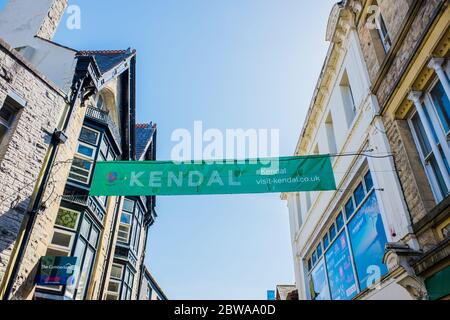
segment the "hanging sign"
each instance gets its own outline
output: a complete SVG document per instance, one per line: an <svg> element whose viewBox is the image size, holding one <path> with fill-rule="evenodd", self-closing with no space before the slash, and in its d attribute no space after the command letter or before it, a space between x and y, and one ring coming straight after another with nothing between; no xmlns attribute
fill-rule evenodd
<svg viewBox="0 0 450 320"><path fill-rule="evenodd" d="M204 161L200 162L178 163L167 161L97 162L91 187L91 196L151 196L184 195L233 194L300 192L336 190L336 186L330 158L327 154L305 157L285 157L281 158L215 162Z"/></svg>
<svg viewBox="0 0 450 320"><path fill-rule="evenodd" d="M65 257L47 256L41 258L39 268L36 277L36 284L43 286L65 285L69 284L70 279L74 276L77 264L77 257Z"/></svg>

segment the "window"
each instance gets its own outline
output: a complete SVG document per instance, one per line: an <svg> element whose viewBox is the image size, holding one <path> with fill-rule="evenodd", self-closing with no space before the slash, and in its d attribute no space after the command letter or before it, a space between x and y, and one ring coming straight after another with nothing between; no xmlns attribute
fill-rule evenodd
<svg viewBox="0 0 450 320"><path fill-rule="evenodd" d="M53 235L50 246L57 255L55 256L70 256L74 238L74 234L72 233L61 230L55 229Z"/></svg>
<svg viewBox="0 0 450 320"><path fill-rule="evenodd" d="M125 268L121 265L117 264L113 264L112 266L111 273L111 278L117 279L121 280L123 275L123 270Z"/></svg>
<svg viewBox="0 0 450 320"><path fill-rule="evenodd" d="M385 53L389 52L390 49L392 45L392 42L387 29L385 22L381 13L379 13L376 18L375 23L376 21L377 30L382 44L384 49ZM377 5L378 7L378 5L375 1L375 5Z"/></svg>
<svg viewBox="0 0 450 320"><path fill-rule="evenodd" d="M361 177L356 189L351 195L350 200L344 207L351 208L352 215L350 220L345 220L342 210L337 216L334 222L321 239L321 243L316 247L307 260L307 270L309 277L307 288L311 300L349 300L353 298L360 292L373 284L373 276L375 272L381 276L387 273L387 268L383 263L384 250L387 239L370 172ZM355 209L353 201L359 195L363 195L360 204Z"/></svg>
<svg viewBox="0 0 450 320"><path fill-rule="evenodd" d="M324 249L325 250L327 249L330 243L329 237L328 233L326 233L323 239L323 243Z"/></svg>
<svg viewBox="0 0 450 320"><path fill-rule="evenodd" d="M92 270L92 267L95 259L98 241L100 231L94 223L85 215L81 225L80 232L76 247L74 256L78 258L80 265L80 273L78 286L76 292L76 300L82 300L84 299L89 282Z"/></svg>
<svg viewBox="0 0 450 320"><path fill-rule="evenodd" d="M329 151L332 155L337 153L337 145L335 136L335 132L331 112L329 112L329 113L326 120L325 125L327 137Z"/></svg>
<svg viewBox="0 0 450 320"><path fill-rule="evenodd" d="M450 123L449 119L450 111L450 104L449 99L445 92L442 84L439 80L435 80L430 88L416 104L416 108L411 114L408 120L417 149L434 195L437 202L441 202L449 194L450 188L450 167L449 163L450 155Z"/></svg>
<svg viewBox="0 0 450 320"><path fill-rule="evenodd" d="M132 296L134 281L134 275L129 268L126 268L125 273L123 284L123 288L121 298L121 300L131 300Z"/></svg>
<svg viewBox="0 0 450 320"><path fill-rule="evenodd" d="M66 228L75 231L77 230L79 218L80 216L80 212L68 209L61 207L59 210L55 224L60 227Z"/></svg>
<svg viewBox="0 0 450 320"><path fill-rule="evenodd" d="M119 300L121 287L122 285L122 279L124 270L124 266L117 264L113 264L112 266L110 280L108 284L107 292L106 296L106 300Z"/></svg>
<svg viewBox="0 0 450 320"><path fill-rule="evenodd" d="M295 196L295 203L297 210L298 228L299 229L302 227L303 223L302 209L301 204L300 197L300 193L296 193Z"/></svg>
<svg viewBox="0 0 450 320"><path fill-rule="evenodd" d="M338 215L338 216L336 220L336 225L338 232L340 232L344 226L344 220L342 212Z"/></svg>
<svg viewBox="0 0 450 320"><path fill-rule="evenodd" d="M310 208L311 210L312 203L311 194L310 192L306 192L305 194L306 200L306 212L309 212Z"/></svg>
<svg viewBox="0 0 450 320"><path fill-rule="evenodd" d="M123 212L121 216L121 221L119 226L118 237L118 241L125 242L123 243L128 243L130 239L131 226L131 222L132 218L131 219L131 214L124 212Z"/></svg>
<svg viewBox="0 0 450 320"><path fill-rule="evenodd" d="M442 84L439 80L429 94L431 98L432 103L435 108L440 122L445 135L450 139L450 103L449 99L446 94Z"/></svg>
<svg viewBox="0 0 450 320"><path fill-rule="evenodd" d="M152 298L152 288L148 283L146 293L146 300L151 300Z"/></svg>
<svg viewBox="0 0 450 320"><path fill-rule="evenodd" d="M96 148L81 142L80 142L77 149L77 152L74 157L72 164L71 170L69 176L72 179L85 184L88 184L92 171L96 154Z"/></svg>
<svg viewBox="0 0 450 320"><path fill-rule="evenodd" d="M5 102L5 104L1 107L0 108L0 144L4 138L9 130L15 118L15 117L17 110L10 105L9 103Z"/></svg>
<svg viewBox="0 0 450 320"><path fill-rule="evenodd" d="M96 131L86 127L82 127L82 128L79 140L93 145L95 146L97 145L100 134L100 133Z"/></svg>
<svg viewBox="0 0 450 320"><path fill-rule="evenodd" d="M357 112L356 107L355 101L351 85L349 79L347 71L344 71L340 85L341 92L344 109L347 121L348 127L352 124Z"/></svg>

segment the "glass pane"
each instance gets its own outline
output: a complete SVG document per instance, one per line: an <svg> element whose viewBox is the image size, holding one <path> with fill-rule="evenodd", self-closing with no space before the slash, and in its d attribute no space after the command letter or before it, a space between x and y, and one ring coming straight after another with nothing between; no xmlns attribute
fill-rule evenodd
<svg viewBox="0 0 450 320"><path fill-rule="evenodd" d="M429 141L426 135L425 130L421 121L417 112L411 120L412 123L417 137L420 149L422 152L424 157L427 157L432 151Z"/></svg>
<svg viewBox="0 0 450 320"><path fill-rule="evenodd" d="M66 250L60 250L52 248L48 248L46 254L46 256L62 257L66 257L69 256L70 252Z"/></svg>
<svg viewBox="0 0 450 320"><path fill-rule="evenodd" d="M77 261L77 265L81 266L82 260L83 260L85 251L86 245L84 241L80 240L81 241L78 241L74 254L74 256L78 258Z"/></svg>
<svg viewBox="0 0 450 320"><path fill-rule="evenodd" d="M329 243L329 239L328 234L326 234L323 239L323 243L324 249L325 251L329 245L330 241Z"/></svg>
<svg viewBox="0 0 450 320"><path fill-rule="evenodd" d="M436 190L441 193L439 198L441 199L446 196L448 192L445 181L440 170L437 162L434 156L432 156L429 161L429 165L431 168L436 178L439 190Z"/></svg>
<svg viewBox="0 0 450 320"><path fill-rule="evenodd" d="M344 220L342 212L338 215L338 216L336 220L336 224L338 231L339 232L344 226Z"/></svg>
<svg viewBox="0 0 450 320"><path fill-rule="evenodd" d="M93 158L94 156L94 149L90 147L83 145L80 144L78 148L78 153L90 158Z"/></svg>
<svg viewBox="0 0 450 320"><path fill-rule="evenodd" d="M83 300L85 295L85 293L87 286L92 264L94 257L94 253L91 249L87 248L86 255L84 263L82 269L78 288L76 298L78 300Z"/></svg>
<svg viewBox="0 0 450 320"><path fill-rule="evenodd" d="M310 296L312 300L329 300L331 299L329 290L326 278L326 272L323 260L314 270L311 274L309 282L309 286Z"/></svg>
<svg viewBox="0 0 450 320"><path fill-rule="evenodd" d="M96 145L98 140L99 134L98 132L92 130L85 127L83 127L81 131L80 138L80 140L91 144Z"/></svg>
<svg viewBox="0 0 450 320"><path fill-rule="evenodd" d="M318 259L322 256L323 251L322 250L322 246L323 245L319 244L316 250Z"/></svg>
<svg viewBox="0 0 450 320"><path fill-rule="evenodd" d="M345 233L342 234L326 253L326 267L327 265L329 283L332 300L351 300L358 292L355 275L354 275L347 238Z"/></svg>
<svg viewBox="0 0 450 320"><path fill-rule="evenodd" d="M371 191L374 186L372 176L370 171L366 174L365 179L365 181L367 193L369 193Z"/></svg>
<svg viewBox="0 0 450 320"><path fill-rule="evenodd" d="M71 247L71 243L73 235L71 234L62 233L56 230L55 230L51 244L70 249Z"/></svg>
<svg viewBox="0 0 450 320"><path fill-rule="evenodd" d="M349 219L351 215L352 215L354 211L354 207L353 200L351 197L345 206L345 210L346 218Z"/></svg>
<svg viewBox="0 0 450 320"><path fill-rule="evenodd" d="M365 196L365 191L362 183L360 184L359 184L354 193L355 202L357 207L363 200Z"/></svg>
<svg viewBox="0 0 450 320"><path fill-rule="evenodd" d="M59 226L75 230L77 229L78 223L79 212L68 210L64 208L60 208L58 214L55 224Z"/></svg>
<svg viewBox="0 0 450 320"><path fill-rule="evenodd" d="M111 277L118 279L122 279L123 267L124 266L117 265L113 265L112 268L111 273Z"/></svg>
<svg viewBox="0 0 450 320"><path fill-rule="evenodd" d="M9 108L5 106L1 108L0 109L0 119L4 121L5 123L9 125L12 121L13 115L14 115L13 111Z"/></svg>
<svg viewBox="0 0 450 320"><path fill-rule="evenodd" d="M131 225L131 218L132 218L131 214L123 212L121 216L121 223Z"/></svg>
<svg viewBox="0 0 450 320"><path fill-rule="evenodd" d="M120 289L120 283L115 281L110 281L108 285L108 291L114 293L119 293Z"/></svg>
<svg viewBox="0 0 450 320"><path fill-rule="evenodd" d="M450 132L450 102L448 97L440 81L439 81L431 92L431 96L435 107L437 111L439 118L446 133Z"/></svg>
<svg viewBox="0 0 450 320"><path fill-rule="evenodd" d="M100 148L101 152L103 153L104 157L106 157L108 153L108 144L106 140L105 141L105 137L102 141Z"/></svg>
<svg viewBox="0 0 450 320"><path fill-rule="evenodd" d="M74 157L72 164L73 169L74 168L78 168L82 169L86 171L90 171L92 165L92 161L87 160Z"/></svg>
<svg viewBox="0 0 450 320"><path fill-rule="evenodd" d="M372 282L380 280L372 277L376 275L384 276L388 271L387 267L382 262L385 250L385 246L387 239L382 220L375 193L372 194L354 217L349 224L349 233L352 250L361 290L364 290L375 283Z"/></svg>
<svg viewBox="0 0 450 320"><path fill-rule="evenodd" d="M89 235L89 234L91 223L85 218L83 220L81 228L80 233L85 239L88 239Z"/></svg>
<svg viewBox="0 0 450 320"><path fill-rule="evenodd" d="M129 199L125 199L124 201L123 210L130 212L133 212L134 211L134 207L135 203L134 201Z"/></svg>
<svg viewBox="0 0 450 320"><path fill-rule="evenodd" d="M317 258L316 253L315 251L312 255L312 265L315 265L317 261Z"/></svg>
<svg viewBox="0 0 450 320"><path fill-rule="evenodd" d="M92 246L96 248L97 246L97 241L99 236L99 232L96 228L92 228L89 240L89 242Z"/></svg>
<svg viewBox="0 0 450 320"><path fill-rule="evenodd" d="M330 228L329 231L330 241L333 241L336 236L336 231L334 223Z"/></svg>
<svg viewBox="0 0 450 320"><path fill-rule="evenodd" d="M118 300L118 295L111 294L107 294L106 297L106 299L107 301Z"/></svg>

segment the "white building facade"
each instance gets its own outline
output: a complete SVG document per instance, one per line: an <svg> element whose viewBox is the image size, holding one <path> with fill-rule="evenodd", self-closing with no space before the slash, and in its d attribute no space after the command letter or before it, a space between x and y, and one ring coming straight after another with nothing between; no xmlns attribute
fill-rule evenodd
<svg viewBox="0 0 450 320"><path fill-rule="evenodd" d="M398 299L411 299L411 295L399 284L397 275L389 273L384 258L386 244L401 241L408 243L411 248L417 248L417 244L411 233L411 222L383 124L378 114L379 110L377 100L371 93L370 81L355 27L355 20L358 16L358 9L342 3L334 6L328 22L327 36L330 46L296 150L296 155L330 154L338 191L284 194L289 210L291 237L294 259L296 283L300 300Z"/></svg>

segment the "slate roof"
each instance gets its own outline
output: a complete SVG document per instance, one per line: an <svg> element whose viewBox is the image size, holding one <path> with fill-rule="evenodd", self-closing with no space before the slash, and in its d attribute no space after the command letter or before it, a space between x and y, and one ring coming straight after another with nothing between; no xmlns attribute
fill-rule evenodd
<svg viewBox="0 0 450 320"><path fill-rule="evenodd" d="M92 56L96 62L99 68L101 73L103 74L109 71L121 63L135 54L137 51L129 49L127 50L105 50L83 51L78 51L76 56Z"/></svg>
<svg viewBox="0 0 450 320"><path fill-rule="evenodd" d="M136 124L136 159L140 159L145 152L149 144L149 143L152 139L156 130L156 125L155 125L151 123L145 123L141 124Z"/></svg>

